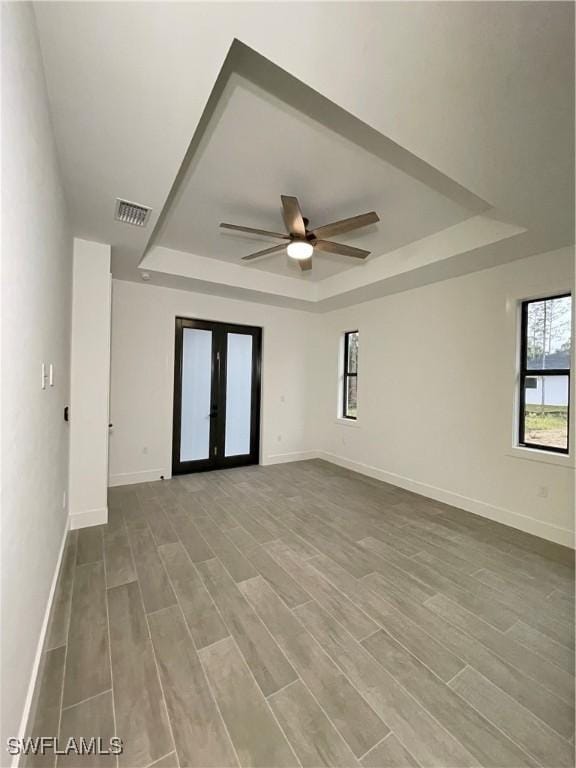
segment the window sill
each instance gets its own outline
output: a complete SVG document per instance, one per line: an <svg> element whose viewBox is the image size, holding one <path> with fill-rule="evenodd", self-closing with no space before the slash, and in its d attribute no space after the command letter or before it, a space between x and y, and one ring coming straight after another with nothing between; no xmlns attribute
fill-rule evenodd
<svg viewBox="0 0 576 768"><path fill-rule="evenodd" d="M541 450L518 446L511 449L507 454L508 457L554 465L571 469L575 467L573 455L565 454L556 454L552 452L548 452Z"/></svg>
<svg viewBox="0 0 576 768"><path fill-rule="evenodd" d="M336 424L348 427L354 428L358 428L361 426L356 418L356 420L350 419L346 419L342 417L338 417L334 420Z"/></svg>

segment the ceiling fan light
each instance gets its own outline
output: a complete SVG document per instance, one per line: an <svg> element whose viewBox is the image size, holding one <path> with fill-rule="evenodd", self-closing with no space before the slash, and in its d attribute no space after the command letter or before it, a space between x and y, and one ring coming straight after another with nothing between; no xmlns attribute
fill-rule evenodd
<svg viewBox="0 0 576 768"><path fill-rule="evenodd" d="M311 257L314 249L310 242L299 240L294 240L288 244L287 249L288 256L297 260L304 260Z"/></svg>

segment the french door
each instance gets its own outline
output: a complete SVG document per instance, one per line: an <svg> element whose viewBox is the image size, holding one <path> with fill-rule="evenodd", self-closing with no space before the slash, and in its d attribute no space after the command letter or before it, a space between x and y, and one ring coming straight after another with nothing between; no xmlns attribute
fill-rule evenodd
<svg viewBox="0 0 576 768"><path fill-rule="evenodd" d="M174 410L173 429L173 475L212 469L257 464L259 459L261 345L261 328L188 319L178 317L176 322Z"/></svg>

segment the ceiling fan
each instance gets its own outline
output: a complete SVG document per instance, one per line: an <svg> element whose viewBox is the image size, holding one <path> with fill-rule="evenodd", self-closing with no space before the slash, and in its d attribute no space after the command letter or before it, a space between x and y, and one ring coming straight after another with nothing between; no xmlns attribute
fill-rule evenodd
<svg viewBox="0 0 576 768"><path fill-rule="evenodd" d="M221 228L256 234L288 241L242 257L243 260L251 260L270 255L286 248L288 256L298 261L300 267L303 271L312 269L312 255L315 250L361 259L365 259L370 253L369 251L324 239L325 238L351 231L379 221L379 217L374 211L341 220L310 230L308 218L303 217L297 197L281 195L284 222L288 233L280 233L232 224L220 223Z"/></svg>

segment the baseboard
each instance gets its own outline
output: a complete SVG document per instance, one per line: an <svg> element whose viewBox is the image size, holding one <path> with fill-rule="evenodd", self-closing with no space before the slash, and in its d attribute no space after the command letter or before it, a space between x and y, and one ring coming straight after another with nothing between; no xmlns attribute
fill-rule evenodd
<svg viewBox="0 0 576 768"><path fill-rule="evenodd" d="M47 603L42 623L30 678L19 728L18 738L22 739L27 735L26 732L34 702L37 680L41 665L43 652L51 614L54 597L58 580L69 527L67 522L65 526L55 568L53 575ZM19 764L21 755L17 755L13 757L11 765L14 768Z"/></svg>
<svg viewBox="0 0 576 768"><path fill-rule="evenodd" d="M90 510L86 510L75 514L70 514L69 519L69 528L72 530L104 524L108 523L108 510L107 506L102 508Z"/></svg>
<svg viewBox="0 0 576 768"><path fill-rule="evenodd" d="M158 469L146 470L130 473L119 473L109 476L108 482L108 486L112 487L150 482L156 481L160 480L162 475L166 479L171 478L171 472L165 469L162 468Z"/></svg>
<svg viewBox="0 0 576 768"><path fill-rule="evenodd" d="M261 464L265 466L269 465L299 461L303 461L313 459L318 457L318 451L314 450L310 451L293 452L268 455L262 458Z"/></svg>
<svg viewBox="0 0 576 768"><path fill-rule="evenodd" d="M408 478L404 476L329 453L317 450L315 457L319 458L359 473L422 495L440 502L455 506L478 515L567 547L574 549L574 532L569 530L522 515L511 510L491 505L485 502L425 483Z"/></svg>

